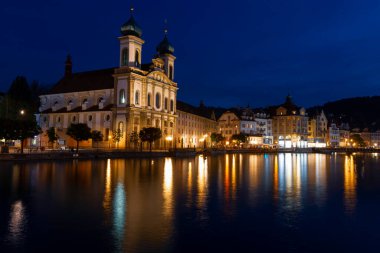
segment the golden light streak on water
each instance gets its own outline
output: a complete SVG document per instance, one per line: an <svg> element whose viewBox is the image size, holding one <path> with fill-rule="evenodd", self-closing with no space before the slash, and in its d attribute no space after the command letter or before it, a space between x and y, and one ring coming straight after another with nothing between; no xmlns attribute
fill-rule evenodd
<svg viewBox="0 0 380 253"><path fill-rule="evenodd" d="M354 157L352 155L350 156L345 156L344 169L344 203L345 209L347 213L352 213L355 211L357 199L356 189L357 183L356 178L354 161Z"/></svg>
<svg viewBox="0 0 380 253"><path fill-rule="evenodd" d="M202 157L204 156L199 156L198 159L198 175L197 184L198 188L197 201L197 208L201 210L204 210L206 206L206 200L208 192L207 177L208 179L208 169L207 160Z"/></svg>
<svg viewBox="0 0 380 253"><path fill-rule="evenodd" d="M107 159L106 175L105 182L105 189L103 201L103 207L107 215L109 213L111 206L111 167L111 160L109 159Z"/></svg>
<svg viewBox="0 0 380 253"><path fill-rule="evenodd" d="M9 239L12 243L16 244L20 244L24 238L24 234L26 229L26 224L27 222L25 214L25 209L23 203L19 200L14 203L11 208L10 218L9 225Z"/></svg>
<svg viewBox="0 0 380 253"><path fill-rule="evenodd" d="M171 216L173 212L173 163L171 158L165 158L164 168L163 187L163 214L167 217L171 217Z"/></svg>

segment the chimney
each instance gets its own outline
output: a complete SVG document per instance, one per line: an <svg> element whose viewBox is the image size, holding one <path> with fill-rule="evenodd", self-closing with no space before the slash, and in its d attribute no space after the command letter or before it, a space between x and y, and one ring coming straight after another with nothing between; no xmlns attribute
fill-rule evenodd
<svg viewBox="0 0 380 253"><path fill-rule="evenodd" d="M72 75L72 62L70 54L68 54L66 59L65 66L65 77L71 77Z"/></svg>

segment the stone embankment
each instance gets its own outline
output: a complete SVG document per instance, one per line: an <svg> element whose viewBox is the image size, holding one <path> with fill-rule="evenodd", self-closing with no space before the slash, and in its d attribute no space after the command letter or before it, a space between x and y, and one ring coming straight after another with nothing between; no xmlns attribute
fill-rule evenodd
<svg viewBox="0 0 380 253"><path fill-rule="evenodd" d="M207 149L203 150L187 149L155 150L151 152L147 151L125 150L80 150L78 154L74 152L65 150L66 151L47 151L18 153L0 154L0 161L28 161L51 160L87 159L127 158L147 158L170 157L194 157L197 155L202 155L209 156L227 154L262 154L269 153L273 154L280 153L321 153L325 154L340 153L344 154L361 153L380 153L380 149L346 149L340 148L336 149L322 148L314 149L316 148L290 149L260 149Z"/></svg>

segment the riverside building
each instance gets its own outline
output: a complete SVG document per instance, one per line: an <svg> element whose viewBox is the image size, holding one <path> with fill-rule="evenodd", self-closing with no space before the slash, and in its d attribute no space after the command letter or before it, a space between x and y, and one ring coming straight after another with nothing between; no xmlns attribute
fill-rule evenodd
<svg viewBox="0 0 380 253"><path fill-rule="evenodd" d="M177 141L182 138L183 133L192 131L195 138L185 137L183 145L198 144L201 136L208 134L214 126L209 119L200 119L198 114L177 111L177 96L178 84L174 81L175 71L175 63L174 48L169 42L166 29L163 40L156 47L156 54L149 63L144 64L141 62L144 42L142 38L142 30L135 20L132 9L130 18L121 28L121 33L119 37L119 63L118 67L77 73L73 73L71 56L67 57L64 77L46 94L40 96L41 105L39 119L40 126L44 133L50 128L55 127L61 145L74 146L74 140L65 134L71 123L86 123L91 129L100 131L103 135L103 141L98 144L102 147L110 147L114 145L112 141L112 132L118 130L122 132L122 138L118 144L119 148L126 148L130 146L129 137L133 131L137 133L144 127L159 127L162 131L162 138L154 144L154 148L162 148L167 147L169 141ZM187 123L177 130L177 116L186 114L187 118L194 118L198 123ZM44 146L48 144L47 136L43 133L41 142ZM81 146L87 147L92 146L91 140L81 142Z"/></svg>

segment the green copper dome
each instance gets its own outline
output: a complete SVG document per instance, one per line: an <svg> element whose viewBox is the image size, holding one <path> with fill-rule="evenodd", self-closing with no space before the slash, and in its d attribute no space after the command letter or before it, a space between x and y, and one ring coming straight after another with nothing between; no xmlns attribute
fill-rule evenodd
<svg viewBox="0 0 380 253"><path fill-rule="evenodd" d="M174 52L174 48L170 43L166 35L165 35L164 39L160 42L156 49L159 54L173 54Z"/></svg>
<svg viewBox="0 0 380 253"><path fill-rule="evenodd" d="M142 30L138 24L136 22L133 16L131 16L131 17L121 28L121 32L123 36L130 35L132 35L141 38L142 34Z"/></svg>

